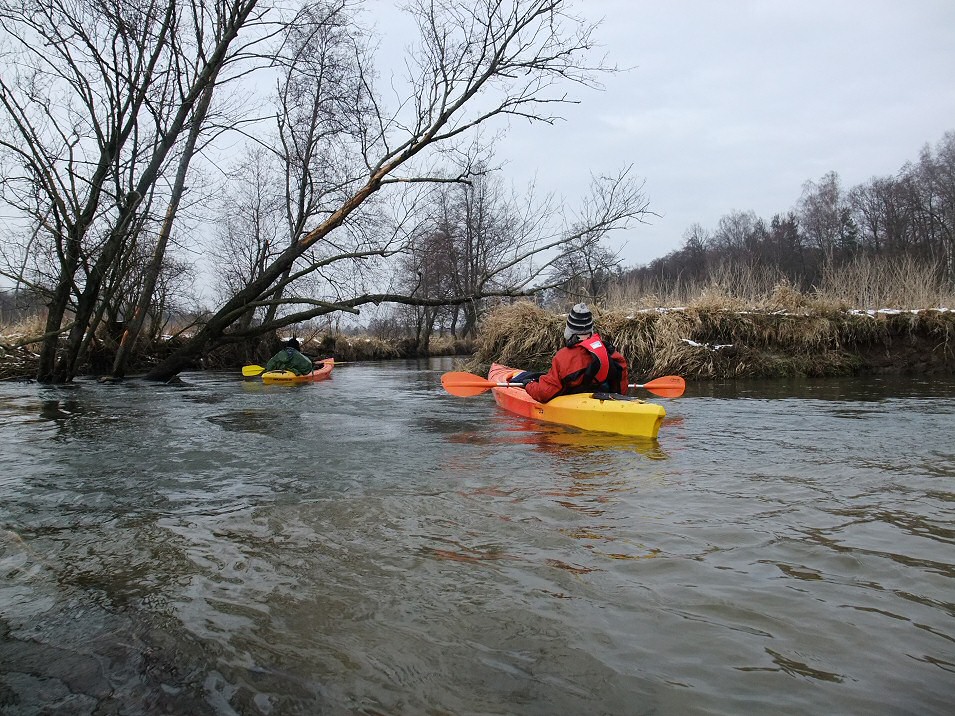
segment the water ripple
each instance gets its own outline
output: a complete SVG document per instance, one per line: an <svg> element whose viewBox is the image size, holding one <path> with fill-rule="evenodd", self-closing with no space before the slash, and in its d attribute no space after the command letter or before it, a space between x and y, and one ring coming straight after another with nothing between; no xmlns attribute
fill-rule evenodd
<svg viewBox="0 0 955 716"><path fill-rule="evenodd" d="M450 360L342 366L330 382L286 389L210 373L186 374L181 385L0 385L0 698L11 713L367 714L476 713L542 714L949 713L955 694L954 456L949 446L955 396L951 381L813 381L692 386L685 398L665 402L668 415L658 441L638 441L543 425L506 415L486 396L462 400L440 390L440 373L455 366Z"/></svg>

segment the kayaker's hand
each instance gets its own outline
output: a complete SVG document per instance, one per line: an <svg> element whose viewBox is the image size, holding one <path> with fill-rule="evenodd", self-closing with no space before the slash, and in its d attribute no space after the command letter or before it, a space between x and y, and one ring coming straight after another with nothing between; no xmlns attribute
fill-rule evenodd
<svg viewBox="0 0 955 716"><path fill-rule="evenodd" d="M529 371L521 371L512 376L511 381L522 384L526 388L527 384L536 381L543 374Z"/></svg>

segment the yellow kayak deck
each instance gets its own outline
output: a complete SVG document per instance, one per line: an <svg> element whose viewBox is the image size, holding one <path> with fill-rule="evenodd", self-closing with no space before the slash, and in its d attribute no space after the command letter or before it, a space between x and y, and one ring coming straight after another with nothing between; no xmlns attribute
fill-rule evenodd
<svg viewBox="0 0 955 716"><path fill-rule="evenodd" d="M619 395L611 395L586 393L558 396L545 403L540 403L531 398L523 388L495 387L492 392L498 405L508 411L527 418L589 430L646 438L656 438L666 413L661 405ZM493 363L487 378L495 382L507 382L516 369Z"/></svg>

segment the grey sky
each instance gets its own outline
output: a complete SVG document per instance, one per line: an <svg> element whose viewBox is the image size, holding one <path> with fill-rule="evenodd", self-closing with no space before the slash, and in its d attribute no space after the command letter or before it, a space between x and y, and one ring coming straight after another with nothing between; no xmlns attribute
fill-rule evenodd
<svg viewBox="0 0 955 716"><path fill-rule="evenodd" d="M585 17L606 19L598 35L611 63L635 69L605 79L605 92L575 91L582 103L565 111L566 121L554 127L515 125L498 149L498 158L508 160L508 175L520 185L536 173L539 189L553 190L571 199L588 185L590 172L610 171L630 162L645 180L651 208L662 216L625 234L624 262L629 265L644 263L681 246L684 231L695 221L712 230L721 216L735 210L752 210L765 219L795 206L804 182L836 170L847 188L876 176L894 174L907 161L916 160L923 145L936 143L947 130L955 130L955 2L948 0L695 0L682 1L580 0L576 6Z"/></svg>
<svg viewBox="0 0 955 716"><path fill-rule="evenodd" d="M661 215L614 237L628 266L646 263L682 246L684 232L695 222L711 230L725 213L752 210L765 219L796 205L804 183L836 170L847 188L876 176L895 174L905 162L916 160L924 144L936 144L947 130L955 130L955 0L575 0L576 11L590 19L605 18L597 36L608 62L629 70L604 77L604 91L568 87L581 104L564 107L565 121L553 126L516 122L504 139L496 142L497 160L506 162L506 176L520 188L536 178L538 191L563 195L569 204L586 191L592 173L613 173L630 163L644 182L651 210ZM402 74L400 52L412 27L400 21L396 8L403 0L368 0L368 17L383 35L379 69Z"/></svg>

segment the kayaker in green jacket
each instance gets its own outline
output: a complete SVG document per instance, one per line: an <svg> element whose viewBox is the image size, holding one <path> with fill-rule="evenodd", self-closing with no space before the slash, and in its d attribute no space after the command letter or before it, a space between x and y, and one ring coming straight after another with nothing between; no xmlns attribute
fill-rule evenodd
<svg viewBox="0 0 955 716"><path fill-rule="evenodd" d="M311 372L314 367L312 361L299 351L300 345L297 339L294 337L285 343L283 348L274 356L269 360L265 367L265 371L282 370L292 371L298 375L305 375Z"/></svg>

